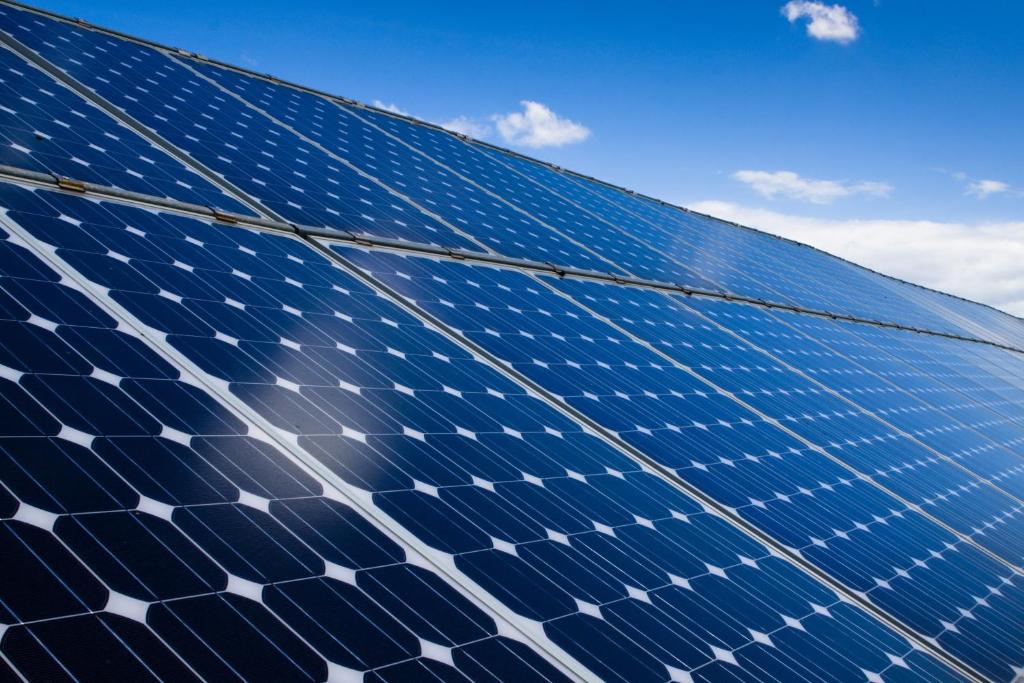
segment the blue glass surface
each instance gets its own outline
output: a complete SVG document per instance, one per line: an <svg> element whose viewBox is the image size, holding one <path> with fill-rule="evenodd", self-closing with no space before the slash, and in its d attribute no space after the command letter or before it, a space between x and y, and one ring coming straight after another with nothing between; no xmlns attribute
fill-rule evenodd
<svg viewBox="0 0 1024 683"><path fill-rule="evenodd" d="M778 318L793 328L795 342L788 345L780 335L771 352L842 393L961 466L1020 499L1024 492L1017 478L1024 460L1024 412L1021 408L1024 394L1005 378L1024 369L1020 355L980 345L874 327L849 324L780 314ZM745 312L720 312L715 317L747 337L760 337L757 315L752 318ZM997 529L978 521L971 525L986 529L983 535L1012 534L1016 513L996 521ZM987 368L979 354L1003 361L996 370ZM956 498L975 494L960 490L946 493ZM987 508L975 500L968 507L978 506L979 514ZM801 338L800 334L812 336L816 344ZM812 356L798 350L814 350Z"/></svg>
<svg viewBox="0 0 1024 683"><path fill-rule="evenodd" d="M808 374L800 376L721 330L705 329L707 351L669 346L670 331L682 321L701 326L699 317L678 313L672 305L645 310L645 325L623 319L629 312L606 304L600 310L643 339L664 344L663 351L681 362L700 367L703 375L810 441L827 449L831 455L885 485L904 499L918 505L967 536L975 537L993 515L1010 511L1016 504L1004 494L981 485L977 478L926 447L940 450L948 446L951 418L936 407L924 405L896 388L872 377L846 359L829 353L813 340L790 334L777 318L755 307L696 299L689 302L695 309L727 319L730 324L741 324L749 339L771 341L772 352ZM1013 548L1016 533L1010 527L1002 545L990 534L981 534L977 540L984 545L996 544L1008 560L1018 562L1021 548ZM831 388L857 404L853 406L829 392ZM668 329L651 329L652 318ZM890 420L887 425L863 409ZM943 495L966 486L958 496ZM985 438L975 435L973 441L982 444ZM964 431L961 438L971 440L972 436ZM919 433L923 444L911 439Z"/></svg>
<svg viewBox="0 0 1024 683"><path fill-rule="evenodd" d="M9 217L135 316L259 415L365 499L521 619L537 622L538 632L602 679L615 681L757 679L862 680L873 675L920 680L949 680L952 672L673 486L573 421L292 237L149 212L143 225L137 209L41 191L10 191L3 198ZM286 622L293 636L244 663L243 676L282 680L283 650L291 667L318 673L323 660L380 667L367 680L423 679L429 672L447 680L457 674L435 656L383 665L416 649L414 639L395 635L387 646L353 641L344 652L322 634L348 615L378 614L368 600L393 615L404 614L403 627L437 643L440 618L415 619L427 610L411 603L404 613L395 605L429 593L412 587L399 567L357 584L366 599L322 576L328 563L380 557L372 548L332 554L334 530L315 534L303 528L327 515L300 504L269 502L270 513L226 495L191 468L182 473L181 443L170 439L169 453L144 484L138 458L113 443L103 459L131 477L132 489L166 490L162 502L175 507L171 521L222 570L263 587L261 605L233 593L163 603L146 615L153 628L211 677L227 676L225 666L197 645L203 641L234 658L240 649L233 633L242 626L267 632ZM471 678L519 679L526 676L526 647L493 636L452 650L453 662ZM166 434L155 411L119 417L117 433ZM59 209L61 215L94 217L59 233L46 223ZM474 630L463 621L447 630L453 640ZM104 253L88 244L121 238Z"/></svg>
<svg viewBox="0 0 1024 683"><path fill-rule="evenodd" d="M831 459L778 427L785 426L813 441L849 436L851 427L866 428L872 421L845 403L837 416L823 391L687 310L661 292L592 281L527 276L524 272L444 260L334 246L340 252L426 310L653 459L908 625L996 679L1009 679L1022 662L1015 653L1024 633L1019 623L1024 594L1013 571L842 464L843 452ZM749 410L694 375L704 377L747 400L767 416ZM626 332L612 327L552 289L546 283L620 325ZM629 336L629 332L694 372L690 373ZM877 454L870 441L860 450Z"/></svg>

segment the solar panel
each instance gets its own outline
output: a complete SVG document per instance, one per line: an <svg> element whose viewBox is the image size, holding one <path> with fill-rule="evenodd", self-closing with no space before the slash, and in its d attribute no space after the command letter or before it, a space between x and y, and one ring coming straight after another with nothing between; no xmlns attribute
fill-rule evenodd
<svg viewBox="0 0 1024 683"><path fill-rule="evenodd" d="M216 87L169 54L145 46L73 26L5 5L0 20L4 30L192 157L254 197L261 206L291 221L329 226L472 249L474 245L374 182Z"/></svg>
<svg viewBox="0 0 1024 683"><path fill-rule="evenodd" d="M1022 321L980 305L881 276L810 248L692 213L415 121L0 0L0 374L0 680L491 681L878 681L1013 680L1024 672L1024 460Z"/></svg>
<svg viewBox="0 0 1024 683"><path fill-rule="evenodd" d="M365 172L373 175L437 215L456 229L495 251L509 256L551 261L606 271L618 269L614 261L605 260L586 247L545 226L535 218L441 166L428 157L400 143L380 129L367 123L355 110L318 96L281 85L275 85L251 76L210 65L196 65L200 72L251 102L275 118L285 121L302 134L314 139L332 152L348 159Z"/></svg>

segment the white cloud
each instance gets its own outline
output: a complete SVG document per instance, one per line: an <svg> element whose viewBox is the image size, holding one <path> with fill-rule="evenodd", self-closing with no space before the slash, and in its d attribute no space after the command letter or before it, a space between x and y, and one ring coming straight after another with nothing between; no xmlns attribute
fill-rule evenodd
<svg viewBox="0 0 1024 683"><path fill-rule="evenodd" d="M1024 221L1014 222L966 224L967 223L902 220L835 220L793 215L718 201L704 201L689 205L692 209L806 243L889 275L995 306L1017 315L1024 315L1024 268Z"/></svg>
<svg viewBox="0 0 1024 683"><path fill-rule="evenodd" d="M801 0L792 0L782 7L782 14L792 23L804 18L808 19L807 30L808 35L818 40L836 42L843 44L849 44L859 37L860 29L857 17L845 7L839 4L829 5L819 2L813 2Z"/></svg>
<svg viewBox="0 0 1024 683"><path fill-rule="evenodd" d="M853 183L841 181L805 178L792 171L767 171L741 170L734 173L732 177L747 184L756 192L770 199L774 199L779 196L819 204L828 204L839 198L860 194L887 197L893 189L889 184L872 181L864 181Z"/></svg>
<svg viewBox="0 0 1024 683"><path fill-rule="evenodd" d="M486 121L464 115L460 115L445 121L435 123L448 130L479 139L486 139L492 135L495 127L505 143L535 148L566 145L583 141L589 137L591 131L581 124L558 115L542 103L524 100L522 111L491 115L490 119L494 124L494 128ZM413 117L414 115L395 104L376 99L371 103L376 108L401 115Z"/></svg>
<svg viewBox="0 0 1024 683"><path fill-rule="evenodd" d="M970 182L966 191L966 195L975 196L983 199L993 194L997 194L1009 191L1010 187L1007 183L989 179L983 179Z"/></svg>
<svg viewBox="0 0 1024 683"><path fill-rule="evenodd" d="M402 109L393 103L386 103L378 99L374 99L371 106L393 113L405 116L412 116L410 113Z"/></svg>
<svg viewBox="0 0 1024 683"><path fill-rule="evenodd" d="M491 128L488 124L466 116L461 115L440 124L443 128L448 130L466 135L473 138L480 139L486 138L491 132Z"/></svg>
<svg viewBox="0 0 1024 683"><path fill-rule="evenodd" d="M512 112L505 114L497 114L491 117L499 133L506 143L534 148L563 145L581 142L589 137L591 131L581 124L559 116L546 106L538 102L526 100L521 102L524 109L520 112Z"/></svg>

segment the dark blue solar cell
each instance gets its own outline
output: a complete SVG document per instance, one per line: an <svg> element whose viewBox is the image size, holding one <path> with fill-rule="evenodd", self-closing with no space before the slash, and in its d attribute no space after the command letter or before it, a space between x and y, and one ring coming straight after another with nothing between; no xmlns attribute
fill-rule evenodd
<svg viewBox="0 0 1024 683"><path fill-rule="evenodd" d="M546 628L562 637L558 639L573 654L604 680L626 682L663 681L668 678L667 670L659 661L642 649L636 641L630 640L604 620L580 613L576 613L551 622Z"/></svg>
<svg viewBox="0 0 1024 683"><path fill-rule="evenodd" d="M169 505L183 505L228 502L237 499L237 489L204 459L185 445L167 439L139 437L101 437L94 440L92 447L100 458L143 495Z"/></svg>
<svg viewBox="0 0 1024 683"><path fill-rule="evenodd" d="M489 549L457 556L456 561L459 567L515 612L531 619L545 621L576 612L577 606L572 597L521 559L502 551Z"/></svg>
<svg viewBox="0 0 1024 683"><path fill-rule="evenodd" d="M348 483L368 491L382 491L413 488L414 483L412 479L383 457L369 445L359 440L334 436L300 437L301 445L315 455L338 476Z"/></svg>
<svg viewBox="0 0 1024 683"><path fill-rule="evenodd" d="M147 623L206 680L324 681L327 677L327 665L322 659L260 604L229 593L224 593L154 604L147 616Z"/></svg>
<svg viewBox="0 0 1024 683"><path fill-rule="evenodd" d="M226 435L245 433L247 426L202 390L183 383L133 378L122 380L120 387L166 427L189 434Z"/></svg>
<svg viewBox="0 0 1024 683"><path fill-rule="evenodd" d="M108 585L119 592L144 601L153 601L223 590L227 583L227 577L216 565L168 521L144 513L131 511L60 517L54 532Z"/></svg>
<svg viewBox="0 0 1024 683"><path fill-rule="evenodd" d="M143 341L135 337L118 331L100 328L60 327L56 333L94 366L114 375L125 377L161 379L177 379L179 372L165 360L151 353Z"/></svg>
<svg viewBox="0 0 1024 683"><path fill-rule="evenodd" d="M86 447L61 439L17 438L0 438L0 478L19 499L35 507L58 514L133 508L139 499L134 491Z"/></svg>
<svg viewBox="0 0 1024 683"><path fill-rule="evenodd" d="M381 509L397 519L405 526L415 531L419 537L432 546L447 553L458 554L480 549L491 545L490 537L482 530L474 526L454 509L433 495L417 491L395 491L375 494L375 500Z"/></svg>
<svg viewBox="0 0 1024 683"><path fill-rule="evenodd" d="M569 534L590 531L593 527L593 523L583 512L572 507L547 488L528 481L516 481L495 484L495 490L504 498L512 502L520 509L529 510L537 521L549 528L563 534Z"/></svg>
<svg viewBox="0 0 1024 683"><path fill-rule="evenodd" d="M434 574L412 565L393 565L360 572L356 575L358 585L407 627L420 637L436 643L452 646L481 639L496 632L495 622L475 606L465 597Z"/></svg>
<svg viewBox="0 0 1024 683"><path fill-rule="evenodd" d="M201 681L188 666L145 626L129 619L106 613L100 613L41 622L29 625L12 627L5 634L2 651L29 680L71 680L96 683L112 680L137 681ZM102 656L102 666L96 666L98 656Z"/></svg>
<svg viewBox="0 0 1024 683"><path fill-rule="evenodd" d="M517 555L528 564L542 571L550 571L549 576L564 590L575 598L594 604L605 604L626 597L627 592L619 580L588 561L587 556L574 549L568 544L553 540L542 540L517 546Z"/></svg>
<svg viewBox="0 0 1024 683"><path fill-rule="evenodd" d="M3 288L25 308L44 319L53 323L91 327L115 327L114 320L97 307L86 303L86 295L73 289L48 282L36 276L37 261L27 263L31 268L18 269L23 272L4 269L4 274L16 279L6 279L3 283ZM47 275L55 277L51 270Z"/></svg>
<svg viewBox="0 0 1024 683"><path fill-rule="evenodd" d="M75 376L48 376L30 375L22 379L22 386L39 401L46 404L52 413L65 424L87 434L133 435L160 434L161 425L134 402L127 401L121 391L103 379Z"/></svg>
<svg viewBox="0 0 1024 683"><path fill-rule="evenodd" d="M416 637L356 587L330 578L318 578L279 584L268 588L264 595L265 604L330 660L356 670L366 670L419 655L419 643Z"/></svg>
<svg viewBox="0 0 1024 683"><path fill-rule="evenodd" d="M513 510L508 509L507 502L497 494L476 486L455 486L445 489L440 493L441 499L468 520L491 536L512 543L522 543L547 538L546 529L534 520L522 517Z"/></svg>
<svg viewBox="0 0 1024 683"><path fill-rule="evenodd" d="M454 668L444 663L432 659L420 658L382 668L369 673L364 679L365 683L409 683L426 680L442 683L468 683L469 679Z"/></svg>
<svg viewBox="0 0 1024 683"><path fill-rule="evenodd" d="M65 216L55 217L40 215L36 212L15 211L8 211L8 216L29 228L32 234L59 248L102 254L107 253L107 248L87 233L80 231L68 229L69 222Z"/></svg>
<svg viewBox="0 0 1024 683"><path fill-rule="evenodd" d="M79 561L51 535L44 530L16 520L0 521L0 544L4 560L0 565L3 576L0 582L0 621L7 623L32 621L82 613L101 609L107 600L107 591Z"/></svg>
<svg viewBox="0 0 1024 683"><path fill-rule="evenodd" d="M365 518L350 508L338 502L323 498L306 498L273 502L270 506L270 513L294 534L328 561L351 568L366 568L403 562L405 555L397 544L367 522Z"/></svg>
<svg viewBox="0 0 1024 683"><path fill-rule="evenodd" d="M248 437L212 436L193 438L190 445L223 476L240 488L259 496L270 499L287 498L310 495L321 495L324 487L290 461L281 458L275 448L263 442Z"/></svg>
<svg viewBox="0 0 1024 683"><path fill-rule="evenodd" d="M559 675L555 668L542 660L529 657L530 649L525 645L517 641L501 637L482 640L457 648L452 653L454 661L465 674L473 681L510 681L535 682L547 681Z"/></svg>
<svg viewBox="0 0 1024 683"><path fill-rule="evenodd" d="M324 567L323 561L302 544L267 513L242 504L222 504L178 509L174 514L175 523L232 574L254 582L265 583L306 577L323 573Z"/></svg>

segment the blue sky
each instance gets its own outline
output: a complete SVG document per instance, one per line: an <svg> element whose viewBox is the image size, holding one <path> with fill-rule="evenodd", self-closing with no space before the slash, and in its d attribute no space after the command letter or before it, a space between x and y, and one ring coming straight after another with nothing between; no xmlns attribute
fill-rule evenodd
<svg viewBox="0 0 1024 683"><path fill-rule="evenodd" d="M47 8L367 102L378 101L437 122L467 121L489 140L628 187L801 239L884 271L1024 313L1024 153L1024 91L1020 88L1024 64L1024 4L1001 0L975 4L947 1L847 0L842 3L771 0L604 3L596 2L340 2L293 0L289 2L53 0ZM543 105L524 111L524 100Z"/></svg>

